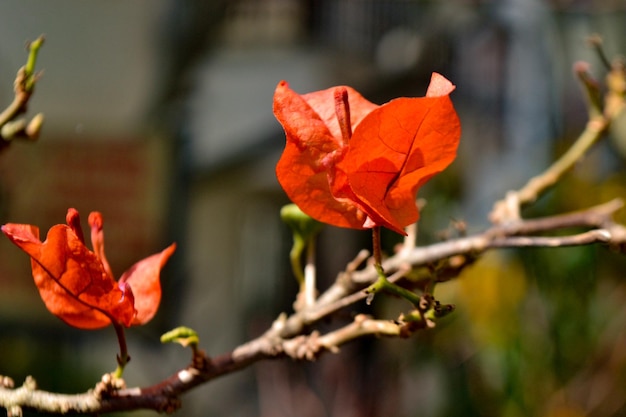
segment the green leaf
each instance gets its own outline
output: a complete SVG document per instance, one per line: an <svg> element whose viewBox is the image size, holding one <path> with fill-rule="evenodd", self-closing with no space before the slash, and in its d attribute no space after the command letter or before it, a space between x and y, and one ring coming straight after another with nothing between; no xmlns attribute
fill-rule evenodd
<svg viewBox="0 0 626 417"><path fill-rule="evenodd" d="M160 339L162 343L178 343L185 347L190 346L197 346L199 343L199 337L196 331L190 328L184 326L180 326L163 334Z"/></svg>

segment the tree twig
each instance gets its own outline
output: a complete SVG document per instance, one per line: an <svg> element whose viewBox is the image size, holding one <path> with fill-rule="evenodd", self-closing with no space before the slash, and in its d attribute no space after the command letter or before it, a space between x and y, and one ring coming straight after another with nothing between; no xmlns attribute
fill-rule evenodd
<svg viewBox="0 0 626 417"><path fill-rule="evenodd" d="M587 102L589 118L585 128L569 149L547 169L542 173L532 178L519 190L508 192L503 200L497 201L494 205L489 217L493 224L502 224L516 221L521 218L520 211L524 205L534 202L547 190L558 182L563 175L579 162L608 129L614 119L619 117L625 104L624 100L626 80L626 72L622 61L616 60L607 76L606 82L608 89L603 104L596 95L600 93L596 84L591 80L585 65L575 64L576 72L588 96Z"/></svg>
<svg viewBox="0 0 626 417"><path fill-rule="evenodd" d="M340 310L364 299L366 295L361 290L377 279L377 273L371 265L357 271L367 253L359 255L336 281L313 305L287 316L282 314L265 333L225 354L200 361L196 361L151 387L113 390L98 389L75 395L57 394L39 390L30 383L18 388L0 387L0 405L6 409L18 407L52 413L100 413L127 410L150 409L162 412L172 412L181 405L180 395L204 383L244 368L260 360L285 357L291 357L298 360L313 360L325 352L336 352L340 346L358 338L374 335L402 337L407 326L396 320L381 320L359 315L350 324L323 334L316 330L309 332L310 327ZM600 243L620 247L626 246L626 228L612 221L611 216L624 205L621 200L617 199L582 211L532 220L521 220L514 225L495 226L481 233L423 247L416 247L407 252L402 251L383 262L385 270L394 273L388 279L393 282L400 280L408 269L460 255L476 255L495 248L512 248L545 246L552 247ZM531 235L559 230L567 227L583 227L591 229L581 233L550 237Z"/></svg>
<svg viewBox="0 0 626 417"><path fill-rule="evenodd" d="M41 113L35 115L29 123L22 119L16 119L21 115L26 112L28 103L33 93L35 84L41 74L35 73L35 65L40 47L43 45L44 40L43 36L41 36L28 44L29 56L26 64L18 70L14 84L14 96L13 100L0 114L0 149L6 146L7 142L15 138L25 138L34 140L38 138L44 118Z"/></svg>

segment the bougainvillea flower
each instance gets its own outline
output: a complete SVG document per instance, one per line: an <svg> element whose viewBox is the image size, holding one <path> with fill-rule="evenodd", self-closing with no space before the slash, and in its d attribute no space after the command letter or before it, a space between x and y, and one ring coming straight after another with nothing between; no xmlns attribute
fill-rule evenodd
<svg viewBox="0 0 626 417"><path fill-rule="evenodd" d="M0 230L14 243L30 256L32 272L36 285L45 304L49 311L70 325L82 329L96 329L114 323L128 327L147 323L157 312L161 297L160 271L175 250L175 243L161 252L139 261L123 274L119 281L115 281L104 251L104 239L102 214L93 211L89 216L88 222L91 228L92 252L86 246L78 212L72 208L67 211L66 223L53 226L49 231L44 242L40 241L38 227L26 224L4 224Z"/></svg>
<svg viewBox="0 0 626 417"><path fill-rule="evenodd" d="M455 86L441 74L433 73L426 96L417 98L399 98L379 106L368 101L352 88L344 86L335 87L302 95L297 94L283 81L278 84L274 97L274 114L286 132L286 147L276 167L277 178L290 199L309 215L319 221L338 226L359 229L383 226L402 234L404 227L417 221L419 214L415 201L417 190L434 175L445 169L455 158L460 136L460 123L449 96Z"/></svg>

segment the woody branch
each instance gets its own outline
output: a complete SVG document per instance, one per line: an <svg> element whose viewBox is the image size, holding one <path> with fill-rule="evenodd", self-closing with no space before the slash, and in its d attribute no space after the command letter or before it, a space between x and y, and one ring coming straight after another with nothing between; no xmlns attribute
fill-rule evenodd
<svg viewBox="0 0 626 417"><path fill-rule="evenodd" d="M150 387L114 389L100 383L97 389L74 395L64 395L38 390L31 379L15 390L9 383L0 388L0 404L9 410L16 407L54 413L95 413L142 409L171 412L180 406L180 395L204 383L244 368L260 360L287 357L299 360L313 360L326 352L336 352L344 344L352 340L368 336L406 337L419 328L429 325L425 322L412 325L401 320L376 319L360 314L349 324L324 334L315 331L306 333L307 329L342 309L365 299L366 295L362 290L377 279L377 271L371 266L358 270L352 265L337 276L336 282L319 297L314 304L290 315L282 314L264 334L236 348L231 352L212 358L198 352L190 365L179 370L168 378ZM407 270L457 257L456 262L448 265L452 273L439 275L441 280L453 278L474 257L494 248L545 247L583 245L598 243L620 249L626 246L626 227L612 221L612 215L623 206L623 202L617 199L583 211L530 220L521 220L514 225L495 226L478 234L399 252L384 261L385 270L391 272L390 281L399 281ZM567 227L589 228L585 232L556 237L534 236L534 234L559 230Z"/></svg>
<svg viewBox="0 0 626 417"><path fill-rule="evenodd" d="M28 103L33 93L35 85L41 75L35 71L35 66L39 50L45 39L41 36L28 44L29 56L26 64L18 70L14 84L14 97L12 101L0 114L0 150L9 141L16 138L23 138L34 140L38 138L44 118L42 113L37 114L28 122L24 119L19 117L26 112Z"/></svg>

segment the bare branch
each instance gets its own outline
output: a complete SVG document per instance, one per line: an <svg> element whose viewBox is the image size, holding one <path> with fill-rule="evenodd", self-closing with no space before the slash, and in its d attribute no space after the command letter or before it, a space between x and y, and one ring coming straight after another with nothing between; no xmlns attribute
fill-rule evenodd
<svg viewBox="0 0 626 417"><path fill-rule="evenodd" d="M625 104L624 99L624 86L626 82L626 70L622 61L616 60L611 66L606 82L608 90L602 103L599 97L599 89L588 73L586 65L579 63L575 64L575 71L588 97L587 102L589 117L586 127L569 149L544 172L532 178L520 189L516 191L509 191L503 200L496 202L489 216L491 221L495 224L502 224L518 220L522 206L533 202L547 190L559 181L561 177L583 158L588 151L603 135L608 129L612 122L621 114Z"/></svg>
<svg viewBox="0 0 626 417"><path fill-rule="evenodd" d="M520 189L516 191L509 191L504 199L495 203L492 211L489 216L490 220L495 224L502 224L520 219L520 211L521 207L535 201L548 189L558 182L562 176L574 166L599 139L607 129L609 124L607 119L601 115L588 122L586 128L572 146L556 161L544 172L532 178Z"/></svg>
<svg viewBox="0 0 626 417"><path fill-rule="evenodd" d="M181 406L180 395L204 383L244 368L260 360L273 358L290 357L297 360L314 360L325 352L336 352L341 345L362 337L373 336L405 337L426 326L425 322L405 322L399 320L381 320L358 314L350 324L323 334L315 330L307 334L309 327L340 310L364 299L367 295L361 290L376 280L377 273L371 265L356 271L368 255L363 251L338 277L335 283L312 305L290 315L282 314L264 334L221 356L210 358L199 352L191 364L151 387L139 388L105 389L99 388L75 395L56 394L37 390L32 380L14 390L9 383L0 388L0 405L5 408L26 408L58 414L73 413L100 413L127 410L150 409L162 412L171 412ZM599 243L622 247L626 245L626 228L612 221L610 216L623 206L623 202L617 199L583 211L531 220L523 220L503 226L495 226L479 234L400 252L384 261L384 270L393 273L388 280L395 282L403 278L409 269L462 255L475 256L493 248L556 247ZM563 236L531 236L535 233L555 231L567 227L583 227L591 230Z"/></svg>
<svg viewBox="0 0 626 417"><path fill-rule="evenodd" d="M0 114L0 151L6 147L12 139L23 138L30 140L36 140L39 136L44 119L43 114L38 113L29 121L19 117L27 111L27 106L34 90L35 85L41 74L35 72L35 65L37 58L38 52L44 41L43 35L28 44L29 56L26 64L18 70L14 84L14 96L13 100Z"/></svg>

